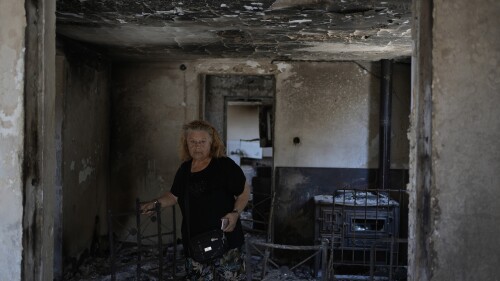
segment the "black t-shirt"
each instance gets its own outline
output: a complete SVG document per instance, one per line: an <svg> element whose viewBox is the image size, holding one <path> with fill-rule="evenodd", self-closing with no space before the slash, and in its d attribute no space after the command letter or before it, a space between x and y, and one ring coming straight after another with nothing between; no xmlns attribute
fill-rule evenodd
<svg viewBox="0 0 500 281"><path fill-rule="evenodd" d="M182 164L175 175L174 182L171 189L171 193L177 197L183 215L182 228L183 245L187 250L188 241L185 206L186 186L188 186L189 199L190 237L217 228L221 228L221 218L234 209L235 196L239 196L243 192L246 179L242 170L232 159L225 157L221 158L212 158L210 163L204 170L193 173L190 171L192 160L187 161ZM226 233L230 249L240 247L244 241L242 227L239 219L233 232Z"/></svg>

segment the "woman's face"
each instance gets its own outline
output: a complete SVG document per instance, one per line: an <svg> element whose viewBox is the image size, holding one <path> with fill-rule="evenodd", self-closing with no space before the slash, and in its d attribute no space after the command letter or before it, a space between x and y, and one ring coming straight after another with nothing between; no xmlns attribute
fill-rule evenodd
<svg viewBox="0 0 500 281"><path fill-rule="evenodd" d="M210 157L210 153L212 140L208 132L201 130L188 130L186 139L190 156L195 160L204 160Z"/></svg>

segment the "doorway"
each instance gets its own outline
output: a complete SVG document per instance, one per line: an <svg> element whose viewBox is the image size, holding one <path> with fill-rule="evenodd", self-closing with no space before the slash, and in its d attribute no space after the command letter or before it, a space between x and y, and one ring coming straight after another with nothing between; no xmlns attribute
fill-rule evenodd
<svg viewBox="0 0 500 281"><path fill-rule="evenodd" d="M266 233L268 229L272 190L273 152L274 105L275 79L272 75L206 75L205 80L205 95L204 118L213 124L221 133L227 149L226 154L242 168L251 190L251 197L247 209L243 212L242 217L244 228L248 231Z"/></svg>

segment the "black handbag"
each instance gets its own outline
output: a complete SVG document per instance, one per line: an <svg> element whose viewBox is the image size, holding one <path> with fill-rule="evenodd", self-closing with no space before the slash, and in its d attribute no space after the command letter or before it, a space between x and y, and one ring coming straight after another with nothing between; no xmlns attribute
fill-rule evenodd
<svg viewBox="0 0 500 281"><path fill-rule="evenodd" d="M190 238L189 243L190 256L196 261L201 263L205 263L220 257L227 251L228 245L226 238L223 231L219 229L214 229L214 230L203 233Z"/></svg>

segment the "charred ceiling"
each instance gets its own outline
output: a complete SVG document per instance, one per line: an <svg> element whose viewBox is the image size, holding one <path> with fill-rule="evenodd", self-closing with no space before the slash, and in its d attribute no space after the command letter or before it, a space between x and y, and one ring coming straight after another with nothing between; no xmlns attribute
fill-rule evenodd
<svg viewBox="0 0 500 281"><path fill-rule="evenodd" d="M389 0L385 1L349 0L320 1L316 0L236 1L190 1L138 0L57 0L57 31L60 36L100 46L114 58L163 59L182 56L187 57L259 58L319 60L345 60L352 59L375 60L383 58L393 58L409 56L411 52L411 0Z"/></svg>

